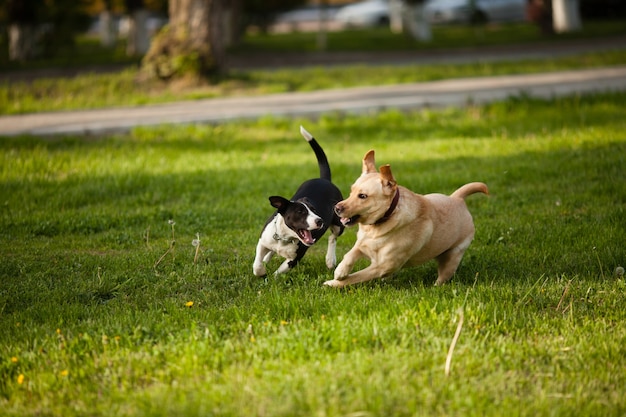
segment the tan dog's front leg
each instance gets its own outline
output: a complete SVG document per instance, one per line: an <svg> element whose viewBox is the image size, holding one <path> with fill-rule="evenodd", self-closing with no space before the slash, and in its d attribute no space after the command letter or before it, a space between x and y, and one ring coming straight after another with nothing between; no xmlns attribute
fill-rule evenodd
<svg viewBox="0 0 626 417"><path fill-rule="evenodd" d="M396 247L387 248L388 250L376 253L370 260L371 264L367 267L359 271L349 274L353 267L356 261L364 257L369 257L360 250L353 247L344 257L342 261L337 268L334 275L335 279L330 281L325 282L325 285L333 287L342 287L375 279L390 275L400 269L404 265L404 260L398 257L393 256L397 251Z"/></svg>
<svg viewBox="0 0 626 417"><path fill-rule="evenodd" d="M342 280L346 278L350 273L355 263L360 259L364 257L364 254L355 246L349 251L345 254L342 260L336 268L334 272L334 280Z"/></svg>
<svg viewBox="0 0 626 417"><path fill-rule="evenodd" d="M367 256L363 252L354 246L345 256L335 270L334 276L334 280L325 281L324 285L338 288L357 283L364 282L390 274L400 267L394 263L389 263L382 265L373 260L369 266L361 270L351 274L350 273L356 262L360 259Z"/></svg>
<svg viewBox="0 0 626 417"><path fill-rule="evenodd" d="M326 281L323 285L339 288L350 285L367 281L388 275L394 272L394 270L390 270L373 263L371 265L361 270L344 277L340 280L336 278L330 281Z"/></svg>
<svg viewBox="0 0 626 417"><path fill-rule="evenodd" d="M360 259L364 257L364 254L355 246L349 251L345 254L341 262L337 266L334 272L334 280L325 281L324 285L335 287L344 286L338 284L349 275L355 263Z"/></svg>

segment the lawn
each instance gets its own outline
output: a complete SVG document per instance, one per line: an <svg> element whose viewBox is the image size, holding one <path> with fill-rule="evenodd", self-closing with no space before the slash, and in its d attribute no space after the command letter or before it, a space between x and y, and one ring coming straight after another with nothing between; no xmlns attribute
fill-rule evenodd
<svg viewBox="0 0 626 417"><path fill-rule="evenodd" d="M166 84L158 82L137 82L141 78L136 63L118 67L118 71L99 73L92 71L108 62L120 64L120 48L111 51L103 50L94 39L80 39L75 52L67 51L55 60L30 63L28 67L21 65L19 69L27 70L44 66L75 66L80 64L87 67L73 77L42 77L32 80L0 80L0 115L47 111L57 111L118 106L128 106L219 97L253 95L361 86L419 82L453 78L532 73L626 65L626 50L600 51L550 59L531 59L522 61L470 62L464 64L392 65L382 62L378 65L348 65L258 70L231 70L215 83L200 81ZM452 26L435 26L434 41L430 44L416 43L401 35L382 29L336 32L329 33L330 52L412 51L418 53L434 49L439 54L454 55L458 48L479 48L507 45L529 49L536 45L548 42L558 49L559 45L579 39L601 41L607 37L623 35L626 22L620 21L586 22L582 32L543 37L534 26L527 24L495 25L480 27ZM315 33L295 33L286 35L248 35L230 54L234 56L254 55L258 58L264 54L299 53L314 53Z"/></svg>
<svg viewBox="0 0 626 417"><path fill-rule="evenodd" d="M41 138L0 138L0 194L2 198L0 266L0 414L10 416L203 416L521 415L525 416L620 415L625 414L626 344L624 297L626 282L616 271L625 266L626 148L626 93L616 93L542 101L520 97L489 105L439 111L401 112L391 110L359 116L330 114L314 120L291 120L268 117L252 122L136 129L126 136ZM420 193L451 192L467 181L485 181L492 195L467 198L477 229L476 238L451 284L434 288L435 264L405 270L389 278L340 290L321 286L333 274L324 267L325 238L290 275L263 279L252 276L254 249L261 227L272 209L266 198L274 193L289 197L300 182L317 174L314 155L298 132L300 123L313 133L328 153L336 185L346 194L359 173L362 154L374 147L379 164L390 163L399 183ZM338 241L339 258L355 243L355 229L348 229ZM280 264L277 259L268 264L271 272Z"/></svg>
<svg viewBox="0 0 626 417"><path fill-rule="evenodd" d="M29 82L0 82L0 115L48 111L55 111L144 105L167 102L233 96L243 96L377 85L385 85L431 81L446 79L533 73L595 68L622 65L626 65L626 50L579 54L569 57L518 61L486 62L474 62L462 64L404 65L345 65L330 67L308 67L293 69L234 71L227 77L215 84L179 84L167 85L159 83L137 83L138 70L128 69L112 74L88 74L70 78L44 78Z"/></svg>

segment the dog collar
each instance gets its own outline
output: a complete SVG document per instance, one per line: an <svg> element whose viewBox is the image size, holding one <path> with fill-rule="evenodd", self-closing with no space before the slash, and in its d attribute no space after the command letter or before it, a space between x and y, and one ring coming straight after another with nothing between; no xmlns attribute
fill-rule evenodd
<svg viewBox="0 0 626 417"><path fill-rule="evenodd" d="M375 225L379 225L387 221L390 217L397 206L399 199L399 189L397 189L396 194L395 194L393 199L389 208L383 216L374 223Z"/></svg>
<svg viewBox="0 0 626 417"><path fill-rule="evenodd" d="M295 238L289 237L291 238L283 238L276 233L273 235L273 239L276 241L281 242L285 244L293 244L298 242L299 240Z"/></svg>
<svg viewBox="0 0 626 417"><path fill-rule="evenodd" d="M285 238L281 237L278 233L277 220L275 218L274 223L275 232L273 236L273 239L278 242L282 242L284 244L294 244L299 242L300 241L296 238L290 237Z"/></svg>

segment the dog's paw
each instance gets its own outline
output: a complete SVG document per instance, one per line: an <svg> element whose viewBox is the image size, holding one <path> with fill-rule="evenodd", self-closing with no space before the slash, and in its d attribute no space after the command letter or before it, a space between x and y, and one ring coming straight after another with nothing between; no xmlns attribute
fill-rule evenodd
<svg viewBox="0 0 626 417"><path fill-rule="evenodd" d="M265 277L267 274L266 268L262 265L260 267L258 266L254 266L253 268L253 272L255 276L261 277Z"/></svg>
<svg viewBox="0 0 626 417"><path fill-rule="evenodd" d="M334 272L334 279L337 280L341 280L348 276L350 272L350 269L346 268L344 263L340 263L337 267Z"/></svg>
<svg viewBox="0 0 626 417"><path fill-rule="evenodd" d="M345 286L346 285L342 282L338 280L327 280L329 281L325 281L323 285L326 286L336 288L341 288Z"/></svg>
<svg viewBox="0 0 626 417"><path fill-rule="evenodd" d="M329 269L333 269L336 265L336 257L332 256L333 257L326 257L325 262L326 260L326 265L328 268Z"/></svg>
<svg viewBox="0 0 626 417"><path fill-rule="evenodd" d="M290 271L293 267L292 262L287 259L281 264L277 270L276 269L275 275L278 275L286 273Z"/></svg>

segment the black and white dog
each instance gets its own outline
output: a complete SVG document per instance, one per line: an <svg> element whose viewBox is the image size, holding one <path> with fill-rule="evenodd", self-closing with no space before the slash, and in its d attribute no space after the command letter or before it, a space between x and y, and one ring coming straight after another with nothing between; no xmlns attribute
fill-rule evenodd
<svg viewBox="0 0 626 417"><path fill-rule="evenodd" d="M322 148L312 136L301 126L300 132L308 142L316 155L320 172L320 178L312 179L303 183L290 200L279 196L273 196L269 197L270 204L277 209L267 221L261 233L256 249L256 254L253 266L253 271L256 276L266 276L266 270L265 265L272 257L276 253L286 259L277 270L276 274L286 273L298 264L307 251L309 247L319 240L327 229L331 229L326 256L326 264L331 270L336 264L336 257L335 253L337 237L342 234L344 227L334 210L335 204L343 200L341 192L331 181L331 172L327 158Z"/></svg>

